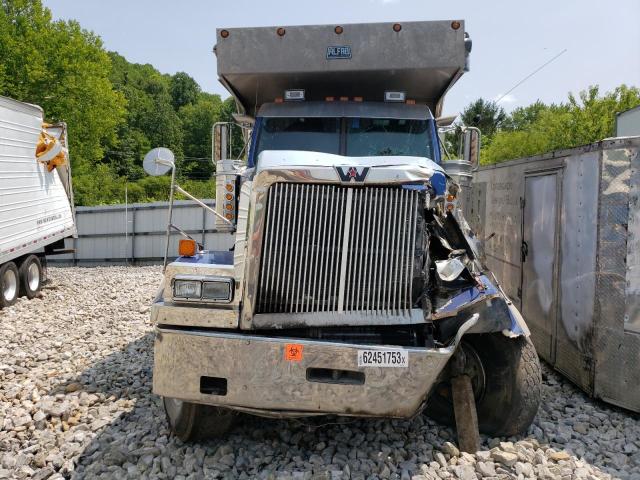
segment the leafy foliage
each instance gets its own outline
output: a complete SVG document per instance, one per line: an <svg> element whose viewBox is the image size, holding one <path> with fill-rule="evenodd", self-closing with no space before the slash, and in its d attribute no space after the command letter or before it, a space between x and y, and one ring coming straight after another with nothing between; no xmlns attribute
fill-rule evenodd
<svg viewBox="0 0 640 480"><path fill-rule="evenodd" d="M109 78L111 62L98 37L82 28L76 21L52 21L50 11L34 0L0 0L0 94L42 106L49 121L65 121L69 128L73 167L77 173L87 172L103 157L105 146L116 140L116 127L122 122L125 112L125 100L123 95L115 90Z"/></svg>
<svg viewBox="0 0 640 480"><path fill-rule="evenodd" d="M172 75L162 74L150 65L132 64L116 52L106 52L99 37L83 29L74 21L53 21L50 11L42 6L41 0L0 0L0 94L42 106L48 121L65 121L68 125L75 197L77 204L88 205L123 202L126 196L129 201L167 200L169 191L169 177L148 178L142 170L142 158L152 148L165 145L176 154L177 172L181 184L195 195L210 197L214 196L213 166L211 162L211 128L214 122L231 117L232 102L222 102L219 96L204 93L195 80L182 71Z"/></svg>
<svg viewBox="0 0 640 480"><path fill-rule="evenodd" d="M470 104L465 108L460 116L462 123L466 126L479 128L483 136L483 143L489 144L494 135L502 126L507 119L504 109L492 101L488 101L481 98ZM460 141L461 127L459 126L453 131L448 133L445 137L448 152L452 155L460 154Z"/></svg>
<svg viewBox="0 0 640 480"><path fill-rule="evenodd" d="M536 155L558 149L570 148L602 140L615 134L615 114L640 105L640 92L639 88L622 85L601 96L598 86L592 86L577 95L569 94L568 102L557 105L546 105L539 101L527 107L516 109L504 122L502 127L482 150L481 163L486 164L494 163L510 159Z"/></svg>

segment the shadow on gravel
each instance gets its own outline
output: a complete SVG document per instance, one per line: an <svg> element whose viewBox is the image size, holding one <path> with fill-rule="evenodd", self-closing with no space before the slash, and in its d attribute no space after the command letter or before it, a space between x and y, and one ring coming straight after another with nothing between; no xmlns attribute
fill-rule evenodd
<svg viewBox="0 0 640 480"><path fill-rule="evenodd" d="M93 364L72 380L57 385L49 394L71 394L78 400L80 414L75 414L72 406L63 417L73 431L87 432L85 441L78 445L80 455L72 478L227 478L310 478L312 474L322 478L362 478L377 474L386 462L390 473L419 473L419 465L433 460L433 448L446 440L455 441L451 429L440 426L421 416L411 421L375 420L322 417L306 419L279 420L240 415L234 429L226 438L198 443L185 444L170 435L161 400L151 393L153 334L149 333Z"/></svg>
<svg viewBox="0 0 640 480"><path fill-rule="evenodd" d="M240 416L236 427L227 438L186 445L170 435L160 399L151 393L153 335L149 333L116 352L96 362L72 381L58 385L51 394L74 391L80 406L70 432L80 431L79 458L71 478L176 478L180 479L227 478L327 479L342 478L410 478L414 475L428 475L429 463L436 461L459 474L455 462L444 447L445 457L440 452L445 441L455 442L454 432L421 415L410 421L347 419L323 417L302 420L277 420ZM564 460L572 463L571 470L576 471L575 461L579 458L602 469L637 470L632 456L638 449L627 445L640 445L637 417L588 399L573 386L545 367L544 403L528 436L534 439L521 444L533 444L530 464L534 465L533 453L537 450L537 442L550 444L558 451L565 449L576 456ZM483 450L500 445L498 440L482 436ZM550 462L551 474L562 473L562 463ZM586 432L582 437L574 431L579 420ZM618 417L624 421L624 425L614 424ZM513 469L503 467L505 473L515 473ZM613 416L609 425L605 419L606 415ZM636 438L625 437L634 430ZM501 440L518 441L526 437ZM589 417L598 419L591 425ZM74 418L72 411L66 419Z"/></svg>

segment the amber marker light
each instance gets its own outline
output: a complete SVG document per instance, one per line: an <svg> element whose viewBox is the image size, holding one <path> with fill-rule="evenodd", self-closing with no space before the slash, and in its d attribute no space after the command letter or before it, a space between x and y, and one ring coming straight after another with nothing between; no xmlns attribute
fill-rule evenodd
<svg viewBox="0 0 640 480"><path fill-rule="evenodd" d="M184 256L191 257L196 254L196 244L195 240L189 239L179 239L179 247L178 252L180 256Z"/></svg>
<svg viewBox="0 0 640 480"><path fill-rule="evenodd" d="M455 30L458 30L460 28L461 24L459 21L453 21L451 24L451 28Z"/></svg>
<svg viewBox="0 0 640 480"><path fill-rule="evenodd" d="M234 188L233 184L226 184L225 187L227 191L232 192Z"/></svg>
<svg viewBox="0 0 640 480"><path fill-rule="evenodd" d="M334 30L336 34L340 35L341 34L343 33L343 27L341 26L336 26Z"/></svg>
<svg viewBox="0 0 640 480"><path fill-rule="evenodd" d="M400 32L402 28L401 24L397 23L396 22L393 26L393 30L396 32Z"/></svg>
<svg viewBox="0 0 640 480"><path fill-rule="evenodd" d="M229 31L227 30L221 30L220 34L222 38L228 38L229 34Z"/></svg>
<svg viewBox="0 0 640 480"><path fill-rule="evenodd" d="M282 37L286 34L286 30L284 28L280 27L276 30L278 36Z"/></svg>
<svg viewBox="0 0 640 480"><path fill-rule="evenodd" d="M230 201L233 200L233 195L229 193L228 192L225 196L226 200Z"/></svg>

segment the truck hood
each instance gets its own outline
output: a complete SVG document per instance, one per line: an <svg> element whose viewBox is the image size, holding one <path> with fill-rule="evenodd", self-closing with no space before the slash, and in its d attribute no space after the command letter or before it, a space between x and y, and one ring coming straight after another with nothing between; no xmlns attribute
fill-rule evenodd
<svg viewBox="0 0 640 480"><path fill-rule="evenodd" d="M437 171L444 173L444 169L432 160L425 157L403 156L379 156L353 157L317 152L286 150L261 151L257 162L256 173L266 170L306 167L330 167L347 166L380 167L394 169L417 167L429 178Z"/></svg>

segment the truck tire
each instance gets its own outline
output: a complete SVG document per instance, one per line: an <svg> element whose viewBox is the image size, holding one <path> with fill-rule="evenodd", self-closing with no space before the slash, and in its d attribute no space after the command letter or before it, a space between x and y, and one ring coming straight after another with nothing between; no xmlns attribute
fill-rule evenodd
<svg viewBox="0 0 640 480"><path fill-rule="evenodd" d="M8 262L0 266L0 308L11 306L16 302L19 292L19 274L17 266L14 262Z"/></svg>
<svg viewBox="0 0 640 480"><path fill-rule="evenodd" d="M470 368L475 374L471 375L476 404L479 428L482 433L494 436L510 436L525 433L536 415L541 399L541 368L537 354L531 340L525 337L509 338L499 333L472 335L463 338L462 346L470 363L477 363ZM437 386L429 400L426 413L435 420L451 425L455 424L451 395L450 382L443 382Z"/></svg>
<svg viewBox="0 0 640 480"><path fill-rule="evenodd" d="M34 298L39 292L41 288L43 276L42 266L39 258L35 255L29 255L21 264L19 268L20 286L20 293L30 299Z"/></svg>
<svg viewBox="0 0 640 480"><path fill-rule="evenodd" d="M184 442L198 440L202 440L213 437L221 437L231 429L235 415L233 412L223 408L187 402L167 397L163 397L163 402L168 423L174 435Z"/></svg>

